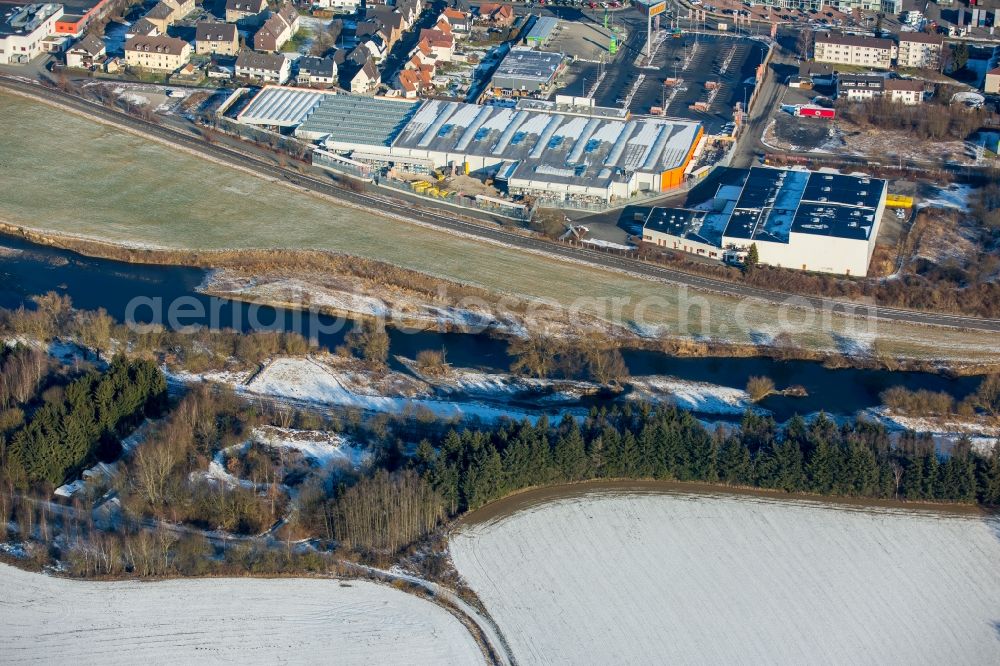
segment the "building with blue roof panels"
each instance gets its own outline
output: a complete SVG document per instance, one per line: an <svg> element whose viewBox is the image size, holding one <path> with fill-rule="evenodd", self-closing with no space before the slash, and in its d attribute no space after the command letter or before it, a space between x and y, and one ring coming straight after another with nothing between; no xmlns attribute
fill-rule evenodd
<svg viewBox="0 0 1000 666"><path fill-rule="evenodd" d="M378 147L388 148L418 110L419 105L411 101L394 98L383 98L343 93L324 97L295 131L295 136L302 139L321 142L326 146L335 150L337 146L347 143L353 146Z"/></svg>
<svg viewBox="0 0 1000 666"><path fill-rule="evenodd" d="M644 228L644 240L657 246L721 258L726 251L744 252L756 244L760 263L812 271L866 276L884 211L888 182L864 176L798 170L755 167L746 172L741 187L726 185L717 190L712 212L682 211L675 209L653 209ZM713 233L721 225L721 236Z"/></svg>
<svg viewBox="0 0 1000 666"><path fill-rule="evenodd" d="M237 121L245 124L283 128L296 127L310 114L328 93L313 90L273 86L265 86L237 116Z"/></svg>

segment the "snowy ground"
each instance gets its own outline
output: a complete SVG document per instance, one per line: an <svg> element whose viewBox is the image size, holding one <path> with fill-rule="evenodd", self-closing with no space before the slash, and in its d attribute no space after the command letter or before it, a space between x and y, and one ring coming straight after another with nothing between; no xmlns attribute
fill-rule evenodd
<svg viewBox="0 0 1000 666"><path fill-rule="evenodd" d="M359 470L369 465L372 458L371 452L359 446L354 445L351 440L335 433L323 431L297 430L272 426L265 426L254 429L248 441L218 451L210 462L207 471L198 474L202 477L223 483L230 487L239 486L246 488L260 490L266 489L266 483L261 487L249 480L238 478L228 471L226 464L227 457L244 453L253 440L274 449L299 452L311 464L326 470L341 469Z"/></svg>
<svg viewBox="0 0 1000 666"><path fill-rule="evenodd" d="M682 663L855 664L904 663L937 664L1000 663L1000 522L883 510L859 510L732 496L646 494L602 495L555 501L492 522L464 528L452 538L451 550L455 565L497 621L520 664Z"/></svg>
<svg viewBox="0 0 1000 666"><path fill-rule="evenodd" d="M928 207L945 208L951 208L968 212L970 207L970 197L975 190L972 186L961 184L952 184L945 188L939 188L935 187L929 188L929 192L917 202L918 208Z"/></svg>
<svg viewBox="0 0 1000 666"><path fill-rule="evenodd" d="M245 392L261 394L310 403L335 405L372 412L397 414L426 412L442 419L478 418L484 421L494 421L504 417L516 419L528 418L534 420L537 416L518 410L474 402L463 402L455 400L438 400L430 398L387 395L363 392L356 381L362 377L341 372L329 365L310 358L280 358L271 363L244 388Z"/></svg>
<svg viewBox="0 0 1000 666"><path fill-rule="evenodd" d="M750 409L765 411L755 407L747 394L744 390L700 382L689 381L667 376L635 377L629 381L634 390L630 397L636 399L655 402L667 402L681 408L708 414L741 414Z"/></svg>
<svg viewBox="0 0 1000 666"><path fill-rule="evenodd" d="M4 663L143 664L246 663L431 664L483 664L480 650L466 629L444 609L408 594L374 583L354 581L283 579L210 579L157 582L87 582L56 579L0 564L0 660Z"/></svg>

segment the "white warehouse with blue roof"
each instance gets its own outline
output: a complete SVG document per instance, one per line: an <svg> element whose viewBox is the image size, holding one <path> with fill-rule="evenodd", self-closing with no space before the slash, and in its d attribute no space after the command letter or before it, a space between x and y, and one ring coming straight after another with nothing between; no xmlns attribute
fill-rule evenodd
<svg viewBox="0 0 1000 666"><path fill-rule="evenodd" d="M756 244L760 263L788 268L865 277L874 250L887 198L887 181L866 176L761 167L752 167L740 186L724 185L719 188L710 210L653 208L643 226L643 240L654 245L721 260L727 252L744 252Z"/></svg>

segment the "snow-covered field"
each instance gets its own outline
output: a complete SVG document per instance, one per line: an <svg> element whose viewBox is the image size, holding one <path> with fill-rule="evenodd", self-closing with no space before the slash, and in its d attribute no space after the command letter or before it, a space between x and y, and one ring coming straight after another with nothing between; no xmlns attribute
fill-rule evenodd
<svg viewBox="0 0 1000 666"><path fill-rule="evenodd" d="M481 653L468 631L443 608L405 593L370 582L290 579L210 579L155 582L88 582L59 579L0 565L0 663L128 664L260 663L415 664L483 664Z"/></svg>
<svg viewBox="0 0 1000 666"><path fill-rule="evenodd" d="M849 509L746 497L656 494L594 494L544 504L489 523L464 527L451 539L453 562L498 623L520 664L700 663L837 664L1000 664L1000 522L894 511Z"/></svg>

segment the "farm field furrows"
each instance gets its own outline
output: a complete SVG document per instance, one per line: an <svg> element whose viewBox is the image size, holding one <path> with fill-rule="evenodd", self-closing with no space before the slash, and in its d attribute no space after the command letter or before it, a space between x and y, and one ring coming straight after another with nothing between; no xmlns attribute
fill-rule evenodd
<svg viewBox="0 0 1000 666"><path fill-rule="evenodd" d="M0 112L11 131L0 134L0 180L5 186L0 202L0 221L44 232L64 234L141 247L203 250L252 248L321 249L376 259L436 276L524 298L539 299L620 322L646 334L708 337L740 343L762 343L787 329L794 343L809 348L848 351L867 348L878 337L881 353L918 358L994 361L1000 346L989 334L895 323L872 332L866 323L835 316L826 325L820 312L809 321L794 309L756 301L743 302L724 295L697 291L594 269L407 224L400 220L334 203L168 147L37 102L0 92Z"/></svg>
<svg viewBox="0 0 1000 666"><path fill-rule="evenodd" d="M508 515L462 526L450 542L456 567L498 623L520 664L684 663L861 664L896 663L1000 664L1000 524L994 519L973 518L721 495L593 493L541 504Z"/></svg>
<svg viewBox="0 0 1000 666"><path fill-rule="evenodd" d="M225 663L452 664L461 665L483 663L482 652L463 625L443 609L427 601L381 585L360 581L343 582L327 579L205 579L152 582L86 582L55 578L0 565L0 662L6 664L29 663L67 663L82 664Z"/></svg>

